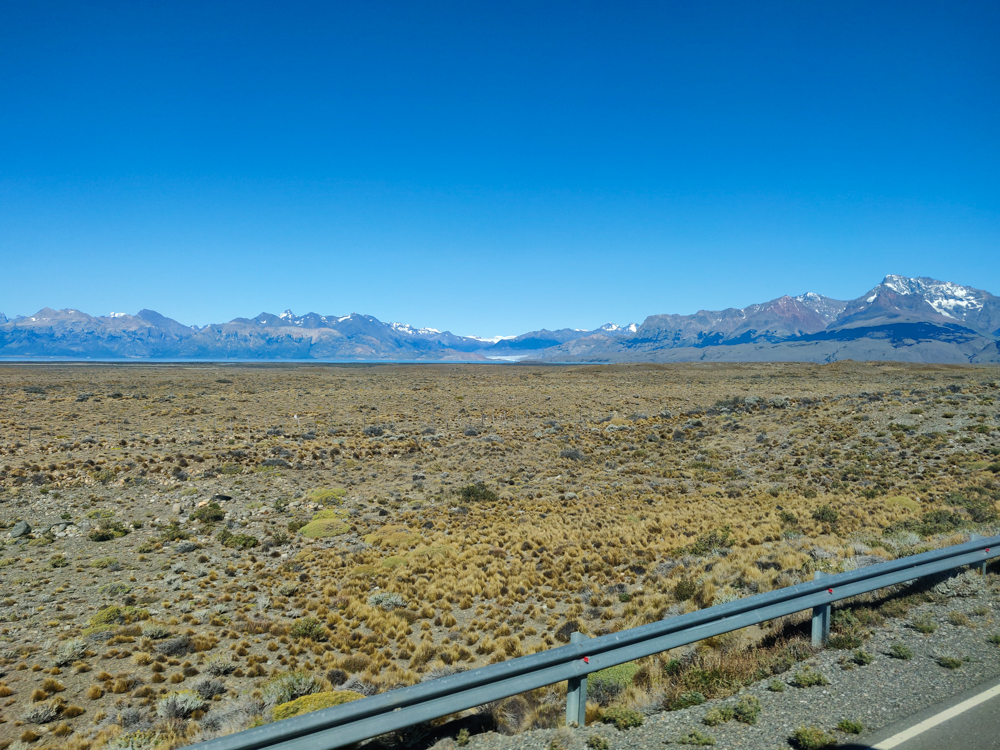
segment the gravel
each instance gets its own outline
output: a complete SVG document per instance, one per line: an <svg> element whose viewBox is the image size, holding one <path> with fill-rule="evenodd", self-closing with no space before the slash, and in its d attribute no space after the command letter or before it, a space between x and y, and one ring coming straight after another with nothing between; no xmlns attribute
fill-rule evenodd
<svg viewBox="0 0 1000 750"><path fill-rule="evenodd" d="M602 735L614 749L645 750L667 746L686 747L675 740L694 729L715 738L717 750L769 750L792 747L789 738L798 726L818 726L846 744L857 738L837 731L837 723L845 719L862 722L867 734L1000 675L1000 647L987 642L987 637L1000 629L995 619L1000 613L994 590L988 588L982 595L914 607L905 619L891 619L861 647L874 658L869 665L843 669L843 663L851 661L853 651L827 650L804 662L830 679L827 686L796 688L788 684L801 665L778 677L785 685L784 692L771 692L767 681L748 687L736 695L680 711L655 713L646 717L644 726L621 732L607 725L591 725L583 729L537 730L510 737L491 732L472 736L467 746L471 750L527 750L536 748L582 750L592 735ZM733 705L744 694L756 695L763 707L758 723L750 726L731 721L713 728L701 723L707 711L716 706ZM939 626L935 633L924 635L909 627L910 621L928 614ZM889 656L891 646L900 641L914 652L910 661ZM944 655L966 660L959 669L945 669L936 661ZM950 612L967 614L972 626L953 626L947 619ZM988 614L974 614L976 608L988 608Z"/></svg>

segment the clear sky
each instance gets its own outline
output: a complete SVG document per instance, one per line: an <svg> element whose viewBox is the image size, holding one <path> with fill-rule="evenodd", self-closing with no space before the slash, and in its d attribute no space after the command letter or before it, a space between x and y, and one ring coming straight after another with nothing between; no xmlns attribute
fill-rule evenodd
<svg viewBox="0 0 1000 750"><path fill-rule="evenodd" d="M484 336L642 320L648 314L724 308L810 291L854 299L890 273L930 276L1000 291L1000 2L847 2L336 2L5 0L0 3L0 310L12 317L52 305L101 314L150 308L192 325L269 312L367 313L383 319Z"/></svg>

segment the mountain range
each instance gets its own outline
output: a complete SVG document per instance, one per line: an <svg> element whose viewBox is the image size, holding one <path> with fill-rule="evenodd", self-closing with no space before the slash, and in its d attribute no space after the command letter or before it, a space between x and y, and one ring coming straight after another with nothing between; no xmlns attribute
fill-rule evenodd
<svg viewBox="0 0 1000 750"><path fill-rule="evenodd" d="M562 329L533 331L516 337L484 339L398 323L385 323L369 315L269 314L203 326L187 326L151 310L95 316L71 309L43 309L32 315L9 319L0 312L0 358L271 360L537 361L558 362L793 361L827 362L847 359L955 363L1000 362L1000 299L989 292L949 282L892 275L855 300L838 300L813 293L784 297L742 308L698 312L691 315L660 314L647 317L641 325L605 325L595 330Z"/></svg>

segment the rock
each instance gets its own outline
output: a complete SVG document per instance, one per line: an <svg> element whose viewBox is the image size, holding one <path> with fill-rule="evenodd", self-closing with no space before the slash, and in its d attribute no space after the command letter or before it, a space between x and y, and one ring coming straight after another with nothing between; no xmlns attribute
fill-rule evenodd
<svg viewBox="0 0 1000 750"><path fill-rule="evenodd" d="M25 521L22 520L17 522L9 533L9 538L19 538L28 534L31 532L31 526Z"/></svg>
<svg viewBox="0 0 1000 750"><path fill-rule="evenodd" d="M174 503L172 507L172 513L178 516L181 512L181 504L179 503Z"/></svg>

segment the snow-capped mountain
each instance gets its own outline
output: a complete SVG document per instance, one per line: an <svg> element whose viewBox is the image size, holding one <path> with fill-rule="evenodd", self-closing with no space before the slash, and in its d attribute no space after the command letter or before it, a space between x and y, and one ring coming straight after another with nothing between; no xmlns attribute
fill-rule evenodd
<svg viewBox="0 0 1000 750"><path fill-rule="evenodd" d="M74 309L43 309L30 316L0 317L0 357L24 357L306 360L429 360L668 361L712 360L725 361L884 359L936 362L1000 362L1000 300L989 292L949 282L891 275L856 300L840 301L813 292L720 311L702 310L692 315L651 315L641 325L608 323L594 330L575 329L539 330L512 337L480 338L397 322L385 323L372 316L356 313L344 315L294 314L291 310L203 326L187 326L151 310L94 317Z"/></svg>
<svg viewBox="0 0 1000 750"><path fill-rule="evenodd" d="M924 277L910 278L890 274L868 293L849 303L837 320L840 326L868 325L877 320L887 322L916 321L963 325L984 333L996 335L1000 326L1000 299L985 291L949 282L943 282Z"/></svg>

